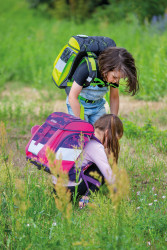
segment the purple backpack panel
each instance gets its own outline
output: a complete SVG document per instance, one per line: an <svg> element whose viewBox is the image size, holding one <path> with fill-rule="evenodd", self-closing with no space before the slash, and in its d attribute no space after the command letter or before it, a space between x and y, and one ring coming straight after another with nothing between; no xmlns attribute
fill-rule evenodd
<svg viewBox="0 0 167 250"><path fill-rule="evenodd" d="M39 167L43 166L46 171L51 172L50 166L48 164L48 160L46 156L46 150L48 147L55 152L56 160L62 160L62 167L63 171L68 172L74 166L75 162L79 156L81 154L82 150L93 136L94 132L93 126L87 122L80 119L71 115L61 112L55 112L51 114L41 126L35 125L31 130L32 136L26 147L26 156L31 162ZM82 134L82 140L83 146L81 150L81 132Z"/></svg>

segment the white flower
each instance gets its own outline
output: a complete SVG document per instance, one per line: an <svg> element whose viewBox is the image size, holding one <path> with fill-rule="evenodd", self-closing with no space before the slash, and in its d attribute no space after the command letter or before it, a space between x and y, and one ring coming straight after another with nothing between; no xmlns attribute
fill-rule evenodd
<svg viewBox="0 0 167 250"><path fill-rule="evenodd" d="M157 200L154 200L154 202L157 202Z"/></svg>
<svg viewBox="0 0 167 250"><path fill-rule="evenodd" d="M147 242L148 245L151 245L151 242Z"/></svg>
<svg viewBox="0 0 167 250"><path fill-rule="evenodd" d="M165 197L167 196L162 196L163 199L167 198Z"/></svg>
<svg viewBox="0 0 167 250"><path fill-rule="evenodd" d="M139 192L138 190L137 195L140 195L140 191Z"/></svg>
<svg viewBox="0 0 167 250"><path fill-rule="evenodd" d="M58 224L55 222L53 222L52 226L56 226Z"/></svg>
<svg viewBox="0 0 167 250"><path fill-rule="evenodd" d="M153 194L156 196L157 196L157 194Z"/></svg>
<svg viewBox="0 0 167 250"><path fill-rule="evenodd" d="M153 203L150 203L147 205L152 206Z"/></svg>
<svg viewBox="0 0 167 250"><path fill-rule="evenodd" d="M135 208L138 209L140 209L140 207Z"/></svg>
<svg viewBox="0 0 167 250"><path fill-rule="evenodd" d="M29 225L31 224L27 224L27 227L31 226Z"/></svg>

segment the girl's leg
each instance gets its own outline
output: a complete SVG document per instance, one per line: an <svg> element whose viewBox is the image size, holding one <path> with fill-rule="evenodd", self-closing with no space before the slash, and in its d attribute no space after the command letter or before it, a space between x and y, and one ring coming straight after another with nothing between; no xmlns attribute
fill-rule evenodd
<svg viewBox="0 0 167 250"><path fill-rule="evenodd" d="M84 175L86 175L96 180L97 180L97 179L93 177L90 173L97 172L101 178L102 180L101 185L105 184L104 183L104 177L101 172L96 165L97 164L92 164L84 173ZM77 190L78 196L80 196L84 195L87 191L87 187L84 181L83 181L78 185ZM93 192L100 190L98 189L100 188L95 185L95 184L88 182L89 190ZM75 186L68 186L68 188L72 194L72 196L75 192ZM88 196L90 194L89 192Z"/></svg>
<svg viewBox="0 0 167 250"><path fill-rule="evenodd" d="M67 106L68 114L75 116L70 105L68 103L66 104ZM84 120L88 122L89 122L89 116L85 114L84 115Z"/></svg>
<svg viewBox="0 0 167 250"><path fill-rule="evenodd" d="M77 187L77 197L80 196L84 195L86 193L87 189L86 185L84 181L82 181ZM76 188L75 186L68 186L69 191L70 190L72 197L71 198L73 198L73 195L74 197L76 190L75 192Z"/></svg>
<svg viewBox="0 0 167 250"><path fill-rule="evenodd" d="M95 173L94 172L98 173L99 176L101 180L101 185L105 184L104 183L104 177L99 169L96 165L96 164L93 163L84 173L86 175L90 177L96 179L94 180L98 180L98 179L92 176L91 173ZM92 183L88 183L89 187L89 189L93 192L100 190L98 189L100 188Z"/></svg>
<svg viewBox="0 0 167 250"><path fill-rule="evenodd" d="M99 187L92 183L88 182L89 188L89 193L87 193L87 189L84 195L82 197L79 202L79 207L82 208L89 202L89 196L91 193L92 192L97 192L99 189ZM99 181L99 178L95 178L90 174L95 172L99 175L101 184L102 186L104 183L104 177L101 172L95 164L92 164L85 172L84 174L98 181Z"/></svg>
<svg viewBox="0 0 167 250"><path fill-rule="evenodd" d="M80 208L84 207L87 202L88 204L89 198L89 194L90 196L91 192L95 192L99 190L99 187L92 183L88 182L88 184L90 192L88 194L87 191L87 187L84 181L83 181L78 185L77 190L77 197L80 196L82 196L81 200L79 202L79 206ZM98 168L95 164L93 164L83 173L86 175L96 180L98 180L92 176L91 173L95 172L98 173L101 178L101 185L105 184L104 183L104 177ZM70 191L72 195L72 198L75 194L75 186L68 186L68 188Z"/></svg>
<svg viewBox="0 0 167 250"><path fill-rule="evenodd" d="M65 104L67 105L68 114L75 116L74 115L74 114L70 105L69 104Z"/></svg>
<svg viewBox="0 0 167 250"><path fill-rule="evenodd" d="M104 183L104 177L101 172L95 164L92 164L85 172L84 174L92 178L92 176L95 180L99 181L99 180L95 178L90 174L96 172L99 176L101 178L100 182L101 180L101 185L105 184ZM82 196L82 197L79 202L79 207L82 208L89 202L89 196L91 192L90 192L86 195ZM92 183L88 183L89 187L89 190L93 192L95 192L99 190L99 187L95 185Z"/></svg>

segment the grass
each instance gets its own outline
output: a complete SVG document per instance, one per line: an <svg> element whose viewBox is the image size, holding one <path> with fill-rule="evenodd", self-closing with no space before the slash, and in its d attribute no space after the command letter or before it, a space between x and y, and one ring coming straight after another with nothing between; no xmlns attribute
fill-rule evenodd
<svg viewBox="0 0 167 250"><path fill-rule="evenodd" d="M0 114L1 120L5 122L5 129L1 129L2 133L1 138L5 138L5 130L7 133L8 140L3 139L4 143L1 142L1 151L0 158L1 162L0 185L1 194L0 203L0 221L1 225L0 234L0 244L2 248L13 249L17 248L48 249L94 249L98 248L107 249L146 249L151 246L154 249L166 249L166 243L166 177L166 130L159 131L158 127L161 126L161 112L157 113L157 120L156 127L147 120L146 112L144 108L121 117L124 123L124 136L121 142L121 150L119 162L119 168L127 169L130 185L129 198L120 201L116 210L105 185L100 193L92 197L94 201L91 206L80 211L77 206L72 205L72 212L69 218L57 209L54 199L50 177L46 172L36 170L36 167L29 164L25 161L25 154L24 149L30 138L30 129L35 124L41 124L49 114L53 111L51 102L49 106L48 99L44 99L41 110L34 109L34 105L38 106L42 98L38 92L31 95L32 99L27 102L23 96L19 96L16 92L11 98L11 102L6 103L5 95L1 100L1 109ZM145 123L141 126L138 116ZM25 88L20 89L23 93Z"/></svg>
<svg viewBox="0 0 167 250"><path fill-rule="evenodd" d="M136 98L147 100L157 100L166 95L167 91L166 82L166 70L167 58L166 60L167 41L166 30L162 31L157 30L156 27L139 25L137 20L129 15L128 22L109 23L105 18L103 22L93 19L87 21L87 22L76 25L73 21L59 21L48 16L40 10L30 10L24 1L14 0L16 1L8 0L1 5L0 26L0 31L1 44L0 53L1 59L0 76L0 87L5 89L5 83L9 81L20 81L28 86L32 86L38 89L51 89L60 97L65 98L64 92L55 88L51 78L53 66L53 63L61 48L67 43L69 38L73 35L79 34L96 35L108 36L114 39L118 47L124 47L134 55L140 78L140 91Z"/></svg>
<svg viewBox="0 0 167 250"><path fill-rule="evenodd" d="M129 23L123 22L112 24L107 21L99 22L95 19L89 20L85 23L77 25L72 22L58 21L47 16L39 11L29 10L25 2L7 0L1 4L0 27L1 46L0 51L1 60L0 71L0 185L0 248L5 249L147 249L166 249L167 245L166 176L166 141L167 136L166 117L167 108L166 103L166 87L166 30L162 33L150 26L140 26L136 19L130 18ZM130 112L122 113L121 118L124 123L124 135L121 141L121 149L119 161L120 187L115 199L119 200L119 194L127 188L124 172L128 174L130 186L128 198L119 201L116 210L113 197L105 185L97 195L92 196L93 201L91 205L80 211L77 206L72 205L72 211L70 215L56 206L50 176L46 173L27 163L25 159L25 147L29 140L31 127L36 124L42 124L48 115L55 111L62 111L66 112L64 92L55 88L51 80L51 75L53 62L58 52L72 34L85 33L89 35L105 35L114 38L118 45L127 48L134 56L140 72L141 90L136 98L151 101ZM129 107L133 104L134 99L130 98ZM152 102L160 99L161 102Z"/></svg>

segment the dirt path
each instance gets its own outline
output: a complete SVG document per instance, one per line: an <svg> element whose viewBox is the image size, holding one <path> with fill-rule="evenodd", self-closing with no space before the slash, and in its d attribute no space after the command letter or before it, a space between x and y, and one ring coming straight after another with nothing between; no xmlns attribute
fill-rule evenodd
<svg viewBox="0 0 167 250"><path fill-rule="evenodd" d="M53 110L53 112L59 111L63 112L67 112L65 100L56 100L55 93L51 93L51 97L47 91L38 91L34 89L28 87L24 87L18 88L13 91L13 87L6 85L6 89L0 93L0 103L1 107L7 105L17 105L19 102L26 106L32 106L38 113L42 101L44 105L49 105L49 110ZM140 110L142 110L141 116L137 119L142 121L137 122L140 126L139 122L143 122L144 119L146 119L147 113L156 111L156 113L160 113L163 109L162 120L163 124L162 129L167 129L167 117L165 121L165 115L167 112L167 98L162 100L158 102L153 102L149 101L149 102L144 101L136 100L132 97L128 96L120 96L120 104L119 115L128 119L134 119L135 115L140 113ZM12 137L14 133L10 133L9 136L11 140L11 144L12 152L16 152L13 158L14 165L24 167L26 163L25 158L25 151L24 153L25 146L29 140L30 134L17 136ZM161 122L157 123L157 124L160 129ZM108 105L106 104L107 111L109 111ZM148 111L144 114L145 109Z"/></svg>
<svg viewBox="0 0 167 250"><path fill-rule="evenodd" d="M41 99L44 103L48 104L49 102L49 106L52 107L53 111L58 111L67 112L66 103L65 105L65 100L57 100L56 102L56 97L54 97L54 94L50 97L48 92L44 90L42 91L38 91L37 89L33 88L26 87L22 87L14 91L12 91L11 83L7 83L6 85L6 89L0 93L0 105L2 104L3 106L3 101L6 97L12 103L14 103L19 100L25 104L26 105L31 105L31 103L36 103L36 110L38 113L39 107L38 102L40 105L41 101ZM150 110L151 111L153 110L157 112L167 108L167 97L162 100L158 102L150 101L145 101L137 100L130 96L120 96L120 102L119 115L127 117L132 111L134 114L137 110L146 108ZM109 107L106 103L106 107L107 111L109 111Z"/></svg>

